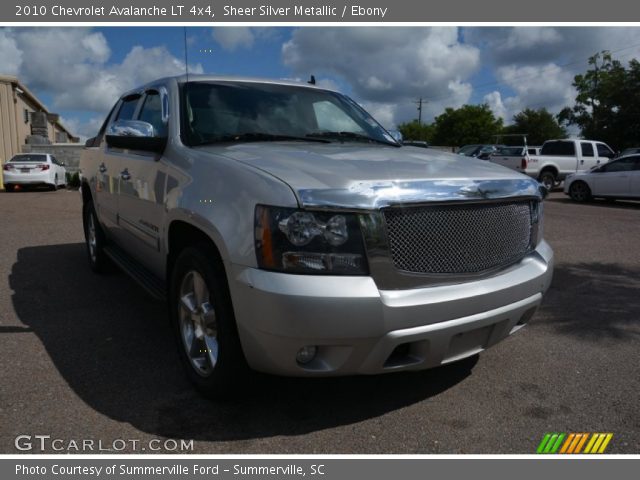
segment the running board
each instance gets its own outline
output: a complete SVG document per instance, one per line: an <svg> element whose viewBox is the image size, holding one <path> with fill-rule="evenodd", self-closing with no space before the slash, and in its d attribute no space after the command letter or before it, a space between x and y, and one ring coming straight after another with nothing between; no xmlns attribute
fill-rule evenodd
<svg viewBox="0 0 640 480"><path fill-rule="evenodd" d="M150 295L155 299L161 301L166 301L167 295L166 289L163 281L134 259L120 248L114 245L104 246L104 252L114 263L134 280Z"/></svg>

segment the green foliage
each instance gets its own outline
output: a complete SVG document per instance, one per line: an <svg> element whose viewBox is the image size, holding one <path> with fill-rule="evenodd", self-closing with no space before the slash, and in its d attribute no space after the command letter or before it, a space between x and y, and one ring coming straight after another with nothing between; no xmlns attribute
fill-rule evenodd
<svg viewBox="0 0 640 480"><path fill-rule="evenodd" d="M619 61L612 58L610 52L604 51L592 56L589 60L590 68L584 74L576 75L573 84L577 92L574 106L565 108L559 115L560 121L579 126L583 137L606 142L615 150L640 145L640 62L633 58L626 67Z"/></svg>
<svg viewBox="0 0 640 480"><path fill-rule="evenodd" d="M432 136L433 138L434 129L433 125L425 124L426 123L419 124L417 120L412 121L403 123L398 125L398 129L402 134L404 140L415 140L431 142Z"/></svg>
<svg viewBox="0 0 640 480"><path fill-rule="evenodd" d="M560 125L555 117L544 108L536 110L527 108L513 117L513 124L505 127L502 133L509 134L527 134L527 141L528 145L541 145L547 140L563 138L567 138L567 132L565 128ZM522 145L522 138L512 138L514 139L504 138L502 143L516 145Z"/></svg>
<svg viewBox="0 0 640 480"><path fill-rule="evenodd" d="M66 183L67 187L72 188L79 188L81 184L80 178L78 172L73 172L75 173L71 174L68 172L66 174Z"/></svg>
<svg viewBox="0 0 640 480"><path fill-rule="evenodd" d="M486 143L492 143L494 135L501 133L502 129L502 119L496 119L491 110L487 104L480 105L465 105L457 109L447 108L444 113L437 117L433 125L434 129L433 139L431 143L435 145L458 146L462 146L467 144Z"/></svg>

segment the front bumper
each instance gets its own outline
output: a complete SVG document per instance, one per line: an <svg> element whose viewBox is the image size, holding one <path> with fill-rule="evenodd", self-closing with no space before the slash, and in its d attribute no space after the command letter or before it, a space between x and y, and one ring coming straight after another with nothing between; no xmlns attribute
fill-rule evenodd
<svg viewBox="0 0 640 480"><path fill-rule="evenodd" d="M316 376L383 373L392 371L426 369L471 356L497 343L524 326L534 313L551 282L553 270L553 252L546 242L542 242L534 252L512 268L491 277L460 284L405 290L379 290L371 277L308 276L278 273L231 265L229 283L242 346L249 365L256 370L289 376ZM317 355L309 364L301 365L296 362L296 353L306 345L318 346Z"/></svg>

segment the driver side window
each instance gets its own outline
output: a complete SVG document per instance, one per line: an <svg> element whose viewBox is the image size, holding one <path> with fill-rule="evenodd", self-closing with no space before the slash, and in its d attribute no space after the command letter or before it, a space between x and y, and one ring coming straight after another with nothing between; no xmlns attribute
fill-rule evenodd
<svg viewBox="0 0 640 480"><path fill-rule="evenodd" d="M630 171L634 169L635 161L633 157L624 158L607 164L603 166L601 171L606 173L610 173Z"/></svg>
<svg viewBox="0 0 640 480"><path fill-rule="evenodd" d="M160 137L166 136L166 126L162 119L162 106L161 95L155 91L147 92L138 120L146 122L153 126L155 134Z"/></svg>

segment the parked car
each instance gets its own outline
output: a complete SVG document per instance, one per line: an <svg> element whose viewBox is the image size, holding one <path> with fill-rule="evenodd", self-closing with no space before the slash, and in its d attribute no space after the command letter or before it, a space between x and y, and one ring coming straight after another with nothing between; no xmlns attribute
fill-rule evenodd
<svg viewBox="0 0 640 480"><path fill-rule="evenodd" d="M18 154L11 158L11 160L3 165L3 183L7 192L13 191L16 185L29 186L45 185L54 190L66 184L66 170L63 162L59 162L52 154L29 153L31 154Z"/></svg>
<svg viewBox="0 0 640 480"><path fill-rule="evenodd" d="M640 154L640 147L632 147L624 150L617 155L618 158L630 155L636 154Z"/></svg>
<svg viewBox="0 0 640 480"><path fill-rule="evenodd" d="M490 155L489 160L493 163L518 171L522 172L526 166L527 158L528 158L527 147L523 146L512 146L510 147L501 147L495 152Z"/></svg>
<svg viewBox="0 0 640 480"><path fill-rule="evenodd" d="M563 140L552 140L545 142L541 148L539 155L528 154L525 165L520 170L541 182L546 188L550 189L561 182L569 174L581 171L587 171L597 165L605 163L615 156L613 150L603 142L577 139L565 139Z"/></svg>
<svg viewBox="0 0 640 480"><path fill-rule="evenodd" d="M490 155L497 151L499 147L503 147L503 145L484 144L473 144L469 145L466 145L460 148L457 153L464 156L480 158L485 160L489 159Z"/></svg>
<svg viewBox="0 0 640 480"><path fill-rule="evenodd" d="M192 75L161 79L123 94L81 156L83 216L89 266L99 273L109 258L158 298L166 299L181 358L190 380L211 397L230 395L245 387L248 368L292 377L370 374L430 368L472 356L519 330L531 319L552 279L553 252L542 236L544 192L536 181L498 166L431 149L404 149L354 101L340 93L311 85L280 81Z"/></svg>
<svg viewBox="0 0 640 480"><path fill-rule="evenodd" d="M594 168L587 172L580 172L568 175L565 182L564 193L577 202L584 202L596 197L618 199L640 199L640 155L629 155Z"/></svg>

